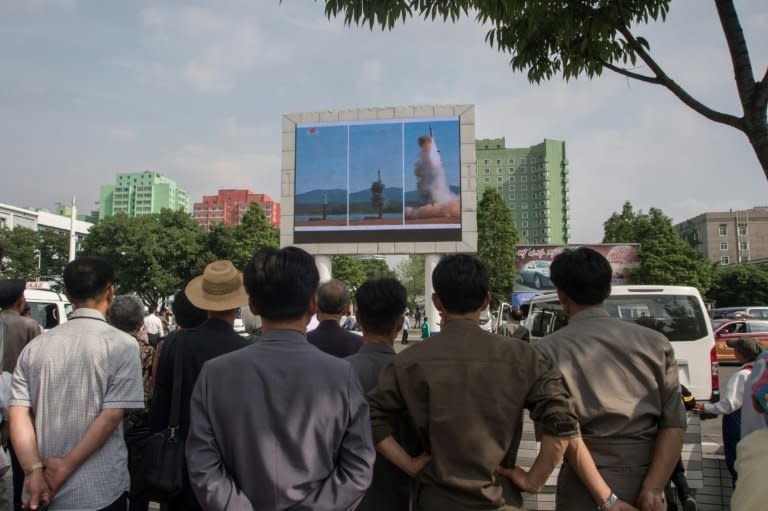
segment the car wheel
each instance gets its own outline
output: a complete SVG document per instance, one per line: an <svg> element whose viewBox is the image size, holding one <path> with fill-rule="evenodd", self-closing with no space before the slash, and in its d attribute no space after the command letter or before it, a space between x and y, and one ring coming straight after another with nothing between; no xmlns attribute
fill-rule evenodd
<svg viewBox="0 0 768 511"><path fill-rule="evenodd" d="M537 289L541 289L542 287L542 283L541 279L537 274L534 278L534 287Z"/></svg>

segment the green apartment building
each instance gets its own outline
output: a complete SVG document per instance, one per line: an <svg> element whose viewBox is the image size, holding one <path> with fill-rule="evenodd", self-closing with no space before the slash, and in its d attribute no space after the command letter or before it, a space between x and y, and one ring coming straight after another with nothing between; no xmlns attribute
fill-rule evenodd
<svg viewBox="0 0 768 511"><path fill-rule="evenodd" d="M147 170L139 173L121 173L117 175L115 185L102 185L100 191L99 218L105 218L122 212L130 216L136 216L154 213L158 213L163 209L182 210L191 214L191 205L189 194L183 190L173 181L158 173Z"/></svg>
<svg viewBox="0 0 768 511"><path fill-rule="evenodd" d="M504 137L497 139L477 139L476 144L478 201L487 188L495 188L509 206L522 241L534 244L565 244L570 241L569 190L565 141L545 139L542 143L526 148L506 148Z"/></svg>

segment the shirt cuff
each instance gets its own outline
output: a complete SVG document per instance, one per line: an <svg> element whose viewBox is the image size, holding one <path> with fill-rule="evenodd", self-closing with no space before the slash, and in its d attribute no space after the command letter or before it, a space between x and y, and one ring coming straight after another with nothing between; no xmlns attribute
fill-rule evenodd
<svg viewBox="0 0 768 511"><path fill-rule="evenodd" d="M574 438L580 436L580 430L578 422L575 418L568 414L562 413L557 413L548 416L541 422L543 433L547 435L563 438Z"/></svg>
<svg viewBox="0 0 768 511"><path fill-rule="evenodd" d="M32 407L31 400L25 399L11 399L9 402L8 406L18 406L31 408Z"/></svg>
<svg viewBox="0 0 768 511"><path fill-rule="evenodd" d="M102 408L105 409L142 409L146 406L143 400L141 401L118 401L104 402Z"/></svg>

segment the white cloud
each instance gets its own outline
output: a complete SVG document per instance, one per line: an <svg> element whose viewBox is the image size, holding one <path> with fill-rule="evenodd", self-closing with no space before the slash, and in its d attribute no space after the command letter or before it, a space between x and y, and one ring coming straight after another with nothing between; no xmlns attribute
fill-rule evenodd
<svg viewBox="0 0 768 511"><path fill-rule="evenodd" d="M266 58L267 50L252 18L231 16L205 8L186 6L173 7L165 6L151 6L141 10L139 14L140 24L156 56L155 60L126 61L125 65L151 81L158 81L164 85L184 83L201 92L210 93L226 93L233 89L241 75L254 69L258 63Z"/></svg>
<svg viewBox="0 0 768 511"><path fill-rule="evenodd" d="M189 192L193 201L199 201L204 194L215 194L219 188L247 188L257 193L266 193L276 200L280 201L280 156L274 152L264 153L239 153L223 151L215 148L201 145L186 145L161 157L158 167L163 169L162 173L168 175Z"/></svg>

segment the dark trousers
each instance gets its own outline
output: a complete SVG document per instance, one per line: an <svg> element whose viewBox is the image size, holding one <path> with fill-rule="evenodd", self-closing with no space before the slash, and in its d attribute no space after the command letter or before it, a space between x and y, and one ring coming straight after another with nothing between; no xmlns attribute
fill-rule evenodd
<svg viewBox="0 0 768 511"><path fill-rule="evenodd" d="M726 465L732 477L734 487L735 487L737 476L735 469L736 450L741 434L741 411L740 409L730 414L724 415L722 421L722 432Z"/></svg>
<svg viewBox="0 0 768 511"><path fill-rule="evenodd" d="M25 475L15 454L13 447L9 442L8 450L11 460L13 480L13 505L12 509L15 511L22 511L22 497Z"/></svg>
<svg viewBox="0 0 768 511"><path fill-rule="evenodd" d="M401 343L405 344L408 340L408 330L405 330L405 328L402 332L402 336Z"/></svg>
<svg viewBox="0 0 768 511"><path fill-rule="evenodd" d="M114 502L108 506L98 511L127 511L128 507L128 493L126 492L119 498Z"/></svg>

